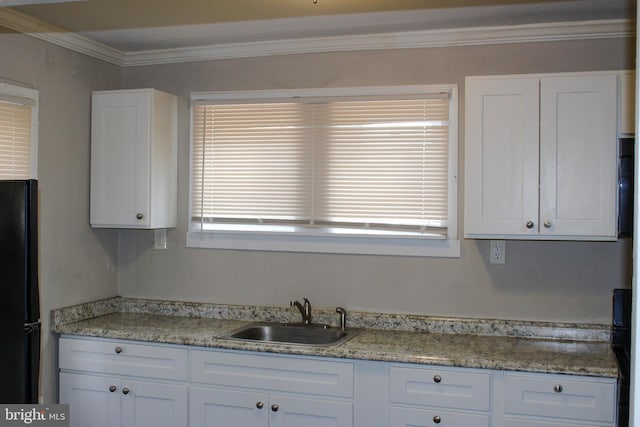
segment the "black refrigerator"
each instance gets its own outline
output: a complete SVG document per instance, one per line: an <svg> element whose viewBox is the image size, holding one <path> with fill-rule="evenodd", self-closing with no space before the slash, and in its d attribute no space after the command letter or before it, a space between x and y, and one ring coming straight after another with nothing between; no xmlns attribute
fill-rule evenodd
<svg viewBox="0 0 640 427"><path fill-rule="evenodd" d="M10 404L37 403L40 356L40 318L38 280L37 194L37 180L0 180L0 367L0 403Z"/></svg>

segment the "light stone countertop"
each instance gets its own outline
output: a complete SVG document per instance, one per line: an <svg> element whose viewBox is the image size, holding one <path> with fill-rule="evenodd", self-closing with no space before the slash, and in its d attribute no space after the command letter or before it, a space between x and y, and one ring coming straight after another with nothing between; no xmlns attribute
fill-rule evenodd
<svg viewBox="0 0 640 427"><path fill-rule="evenodd" d="M618 371L614 355L607 339L606 327L595 325L588 326L544 323L431 318L425 317L376 314L374 323L377 328L367 328L350 340L338 346L311 346L223 339L219 337L252 321L292 321L286 316L293 312L289 309L172 303L121 298L112 299L52 311L52 328L55 333L117 339L127 339L160 343L276 353L461 367L609 377L617 377ZM403 319L412 325L404 330L397 330ZM515 323L515 332L506 326ZM354 319L353 325L363 327ZM319 310L318 317L322 319L323 313Z"/></svg>

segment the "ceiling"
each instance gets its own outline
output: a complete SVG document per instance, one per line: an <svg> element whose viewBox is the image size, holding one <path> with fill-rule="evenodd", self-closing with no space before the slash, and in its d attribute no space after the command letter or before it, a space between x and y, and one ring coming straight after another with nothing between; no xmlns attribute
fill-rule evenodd
<svg viewBox="0 0 640 427"><path fill-rule="evenodd" d="M12 10L125 52L165 49L243 42L408 31L417 31L474 26L492 26L564 21L575 21L634 18L635 0L315 0L253 0L90 0L52 3L47 0L49 3L11 7Z"/></svg>
<svg viewBox="0 0 640 427"><path fill-rule="evenodd" d="M488 43L506 43L547 40L630 36L635 34L636 0L315 0L179 0L0 0L0 25L122 66L308 52L476 44L478 40Z"/></svg>

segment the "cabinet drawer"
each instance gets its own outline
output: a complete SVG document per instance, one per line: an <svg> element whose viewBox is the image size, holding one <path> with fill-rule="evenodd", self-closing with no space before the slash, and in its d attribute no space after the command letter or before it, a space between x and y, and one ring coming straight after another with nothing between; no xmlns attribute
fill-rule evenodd
<svg viewBox="0 0 640 427"><path fill-rule="evenodd" d="M398 427L489 427L490 419L488 415L478 414L456 413L443 411L397 407L391 406L389 416L389 426Z"/></svg>
<svg viewBox="0 0 640 427"><path fill-rule="evenodd" d="M390 399L392 403L407 404L487 411L490 405L491 383L490 373L440 368L420 368L390 367Z"/></svg>
<svg viewBox="0 0 640 427"><path fill-rule="evenodd" d="M354 368L352 362L314 360L316 359L261 354L257 355L244 353L206 350L191 350L191 381L206 384L298 393L307 393L340 397L353 397Z"/></svg>
<svg viewBox="0 0 640 427"><path fill-rule="evenodd" d="M520 414L610 423L615 420L616 390L615 380L603 380L557 375L541 375L505 374L505 413Z"/></svg>
<svg viewBox="0 0 640 427"><path fill-rule="evenodd" d="M95 340L60 338L59 343L59 366L62 370L85 371L116 375L122 375L186 381L188 377L188 353L186 349L177 347L137 344L127 341Z"/></svg>

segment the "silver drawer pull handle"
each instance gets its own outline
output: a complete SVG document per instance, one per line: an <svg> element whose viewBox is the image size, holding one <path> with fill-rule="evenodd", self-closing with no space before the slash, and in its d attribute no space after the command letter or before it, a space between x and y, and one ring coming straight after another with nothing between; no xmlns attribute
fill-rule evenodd
<svg viewBox="0 0 640 427"><path fill-rule="evenodd" d="M119 346L118 346L116 347L115 348L115 353L119 354L123 352L123 348Z"/></svg>
<svg viewBox="0 0 640 427"><path fill-rule="evenodd" d="M433 417L433 421L435 424L439 424L441 421L441 417L439 416L435 416Z"/></svg>
<svg viewBox="0 0 640 427"><path fill-rule="evenodd" d="M138 220L142 220L144 216L142 213L137 213L136 215L136 219Z"/></svg>
<svg viewBox="0 0 640 427"><path fill-rule="evenodd" d="M109 387L109 391L113 393L114 392L118 389L117 388L115 385L112 385Z"/></svg>
<svg viewBox="0 0 640 427"><path fill-rule="evenodd" d="M560 384L555 384L553 387L554 392L559 393L561 393L563 390L563 386Z"/></svg>
<svg viewBox="0 0 640 427"><path fill-rule="evenodd" d="M279 410L279 406L277 404L273 404L271 407L271 409L273 412L277 412Z"/></svg>
<svg viewBox="0 0 640 427"><path fill-rule="evenodd" d="M122 393L126 395L130 393L130 389L128 388L123 388L122 391Z"/></svg>
<svg viewBox="0 0 640 427"><path fill-rule="evenodd" d="M528 221L526 224L526 228L529 229L533 229L534 227L534 222L532 221Z"/></svg>
<svg viewBox="0 0 640 427"><path fill-rule="evenodd" d="M260 401L259 400L256 404L256 408L258 409L262 409L264 407L264 403Z"/></svg>
<svg viewBox="0 0 640 427"><path fill-rule="evenodd" d="M442 380L441 376L440 375L436 375L433 377L433 381L436 383L440 383Z"/></svg>

